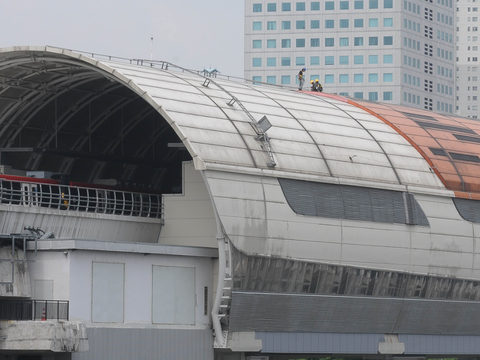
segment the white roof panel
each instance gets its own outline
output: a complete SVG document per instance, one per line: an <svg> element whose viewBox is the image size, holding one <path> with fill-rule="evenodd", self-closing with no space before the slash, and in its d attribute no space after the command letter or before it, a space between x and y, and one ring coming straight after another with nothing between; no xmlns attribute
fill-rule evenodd
<svg viewBox="0 0 480 360"><path fill-rule="evenodd" d="M201 158L208 170L209 163L215 164L216 168L223 163L228 169L233 165L241 167L268 168L269 154L263 143L254 139L257 135L252 125L252 117L257 122L265 115L272 126L267 132L276 166L270 169L280 171L282 176L299 172L368 181L399 183L393 167L401 170L400 183L444 187L430 172L428 163L414 147L380 118L339 97L318 95L285 90L277 87L251 85L212 78L208 87L202 86L205 79L197 74L172 72L158 69L125 64L119 65L108 61L108 65L129 79L129 84L138 92L144 91L145 95L161 106L169 121L173 121L177 132L185 134L188 149ZM238 100L232 106L226 105L234 97Z"/></svg>

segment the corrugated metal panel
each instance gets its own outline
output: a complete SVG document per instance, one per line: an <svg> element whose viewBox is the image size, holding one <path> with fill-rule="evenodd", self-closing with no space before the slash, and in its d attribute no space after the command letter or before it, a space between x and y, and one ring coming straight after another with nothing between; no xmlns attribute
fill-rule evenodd
<svg viewBox="0 0 480 360"><path fill-rule="evenodd" d="M459 198L453 198L453 201L458 211L462 217L466 220L476 223L480 223L480 201L476 200L472 200Z"/></svg>
<svg viewBox="0 0 480 360"><path fill-rule="evenodd" d="M293 211L299 214L310 216L355 220L429 226L428 220L413 195L395 191L331 184L302 181L287 179L278 179L287 200Z"/></svg>
<svg viewBox="0 0 480 360"><path fill-rule="evenodd" d="M211 330L154 329L126 329L104 328L88 328L87 331L89 346L89 350L85 352L73 353L72 360L90 360L94 359L111 360L130 360L134 359L149 360L177 360L182 359L213 360L213 339Z"/></svg>
<svg viewBox="0 0 480 360"><path fill-rule="evenodd" d="M256 331L256 338L262 340L262 353L286 353L309 354L378 354L378 343L384 341L384 334L350 334L298 332L297 333L287 332L260 332Z"/></svg>
<svg viewBox="0 0 480 360"><path fill-rule="evenodd" d="M405 345L405 355L423 354L458 355L476 355L480 354L480 336L463 336L441 335L411 335L399 334L399 342L403 342Z"/></svg>
<svg viewBox="0 0 480 360"><path fill-rule="evenodd" d="M233 331L258 331L303 332L373 333L459 335L480 335L480 314L478 302L469 302L430 300L394 299L368 297L258 293L238 292L234 290L232 297L229 329Z"/></svg>
<svg viewBox="0 0 480 360"><path fill-rule="evenodd" d="M350 334L332 333L290 332L260 332L256 331L256 338L262 340L262 353L318 354L355 354L359 355L374 354L378 354L378 346L380 342L384 342L385 335L376 333L372 334L360 334L354 333ZM404 335L400 334L398 337L399 342L405 344L405 353L402 355L478 355L480 352L480 336L427 335Z"/></svg>

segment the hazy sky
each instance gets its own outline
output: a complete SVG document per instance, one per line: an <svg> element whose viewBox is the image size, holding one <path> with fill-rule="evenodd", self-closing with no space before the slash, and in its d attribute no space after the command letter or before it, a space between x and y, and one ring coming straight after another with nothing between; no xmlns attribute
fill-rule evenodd
<svg viewBox="0 0 480 360"><path fill-rule="evenodd" d="M222 74L243 77L243 32L244 10L243 0L43 0L0 0L0 13L2 17L0 24L0 47L29 45L40 46L49 45L74 50L79 50L121 57L151 59L151 38L153 35L153 59L158 60L165 60L190 69L201 70L206 67L216 67Z"/></svg>

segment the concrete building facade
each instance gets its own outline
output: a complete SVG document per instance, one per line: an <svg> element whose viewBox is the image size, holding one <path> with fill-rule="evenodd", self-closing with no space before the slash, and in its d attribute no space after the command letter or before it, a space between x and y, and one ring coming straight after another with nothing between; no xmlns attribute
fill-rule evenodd
<svg viewBox="0 0 480 360"><path fill-rule="evenodd" d="M479 5L478 1L459 0L455 4L456 10L455 14L456 18L456 115L477 119L479 116L479 108L480 104L479 97L479 61L480 57L479 44Z"/></svg>
<svg viewBox="0 0 480 360"><path fill-rule="evenodd" d="M255 81L292 87L297 85L297 74L303 67L307 68L305 89L309 89L310 80L319 79L325 91L362 99L405 105L416 108L451 114L455 112L454 66L455 62L454 47L454 13L453 0L410 1L376 0L293 1L245 0L245 78Z"/></svg>

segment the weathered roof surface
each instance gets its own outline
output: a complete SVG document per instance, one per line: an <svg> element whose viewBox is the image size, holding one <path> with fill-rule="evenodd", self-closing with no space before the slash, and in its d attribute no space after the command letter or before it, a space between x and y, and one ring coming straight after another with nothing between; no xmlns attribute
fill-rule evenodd
<svg viewBox="0 0 480 360"><path fill-rule="evenodd" d="M201 161L207 169L213 164L234 167L267 169L268 158L259 141L255 140L257 135L246 112L236 103L229 105L232 93L257 121L266 115L272 125L268 132L276 164L274 170L284 173L298 173L329 177L388 182L393 184L412 185L442 188L443 186L427 162L411 144L393 128L377 117L360 108L341 99L287 91L273 87L242 84L221 80L215 80L225 91L213 84L203 86L204 78L190 74L181 74L115 63L105 63L133 81L141 90L146 92L161 108L165 116L190 151L191 155Z"/></svg>
<svg viewBox="0 0 480 360"><path fill-rule="evenodd" d="M52 105L61 92L69 95L72 103L82 97L82 92L113 92L107 86L131 89L136 96L145 100L153 111L161 115L167 121L193 157L197 168L216 169L245 172L260 171L274 176L293 177L305 176L332 181L350 180L454 190L461 192L480 192L478 171L480 131L476 121L450 117L415 109L355 100L333 95L291 91L277 87L213 79L207 84L204 77L191 72L166 70L166 63L141 63L99 60L63 49L43 47L0 48L0 76L3 80L0 104L0 148L13 143L20 133L10 130L19 126L18 109L29 109L29 121L35 125L34 104L33 99L43 90L42 101ZM258 140L258 130L251 121L259 121L265 115L273 127L267 130L275 166L268 166L270 155L263 142ZM146 127L141 131L132 132L130 157L146 153L145 142L151 128ZM120 146L118 140L113 146L100 150L105 154L117 153ZM108 118L108 128L119 127L119 116ZM73 142L71 150L88 145L85 137L81 143ZM69 121L82 122L73 116L65 117L63 126L68 127ZM50 137L43 145L52 145L54 138ZM123 111L124 101L117 107ZM41 124L37 118L37 132ZM109 117L106 104L105 117ZM37 168L42 163L35 161ZM172 141L170 137L162 142Z"/></svg>

